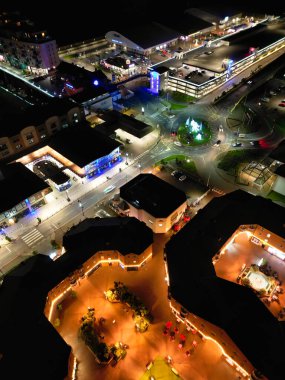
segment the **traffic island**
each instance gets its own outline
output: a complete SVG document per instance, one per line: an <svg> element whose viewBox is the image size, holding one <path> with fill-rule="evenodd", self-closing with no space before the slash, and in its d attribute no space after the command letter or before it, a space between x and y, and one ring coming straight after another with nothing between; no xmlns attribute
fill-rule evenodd
<svg viewBox="0 0 285 380"><path fill-rule="evenodd" d="M210 141L212 137L212 133L210 128L207 122L203 120L193 118L189 116L185 123L181 124L178 129L177 133L177 137L179 141L182 145L191 147L205 145Z"/></svg>

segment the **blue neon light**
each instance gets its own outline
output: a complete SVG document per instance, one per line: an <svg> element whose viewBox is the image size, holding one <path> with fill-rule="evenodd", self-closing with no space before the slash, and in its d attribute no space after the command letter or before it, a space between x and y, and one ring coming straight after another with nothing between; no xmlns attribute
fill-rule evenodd
<svg viewBox="0 0 285 380"><path fill-rule="evenodd" d="M93 83L94 86L98 86L99 85L99 81L98 80L94 80Z"/></svg>
<svg viewBox="0 0 285 380"><path fill-rule="evenodd" d="M74 89L74 88L71 84L67 83L66 82L66 86L72 89Z"/></svg>
<svg viewBox="0 0 285 380"><path fill-rule="evenodd" d="M154 94L158 94L160 85L160 78L158 73L154 71L151 71L150 74L150 91Z"/></svg>

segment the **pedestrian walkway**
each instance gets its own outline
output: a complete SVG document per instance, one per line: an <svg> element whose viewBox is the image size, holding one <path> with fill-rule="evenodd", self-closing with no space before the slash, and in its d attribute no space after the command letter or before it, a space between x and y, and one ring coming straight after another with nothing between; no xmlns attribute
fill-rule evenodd
<svg viewBox="0 0 285 380"><path fill-rule="evenodd" d="M34 228L33 230L26 234L21 237L24 242L30 247L34 245L40 240L44 238L44 236L40 233L38 229Z"/></svg>

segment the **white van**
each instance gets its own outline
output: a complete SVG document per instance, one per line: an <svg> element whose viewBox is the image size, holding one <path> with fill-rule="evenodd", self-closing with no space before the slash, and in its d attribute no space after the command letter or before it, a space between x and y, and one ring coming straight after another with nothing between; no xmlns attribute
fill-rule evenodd
<svg viewBox="0 0 285 380"><path fill-rule="evenodd" d="M239 133L238 137L240 138L244 138L245 136L245 134L241 133Z"/></svg>

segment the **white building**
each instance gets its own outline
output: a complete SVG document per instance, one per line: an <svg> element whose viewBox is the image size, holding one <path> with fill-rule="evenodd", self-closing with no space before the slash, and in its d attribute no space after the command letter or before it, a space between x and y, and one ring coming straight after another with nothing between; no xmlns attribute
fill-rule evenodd
<svg viewBox="0 0 285 380"><path fill-rule="evenodd" d="M56 41L50 38L46 31L40 28L38 28L29 20L23 18L16 14L0 13L0 61L4 61L17 68L37 74L42 75L48 73L48 71L57 67L60 63L57 51Z"/></svg>

